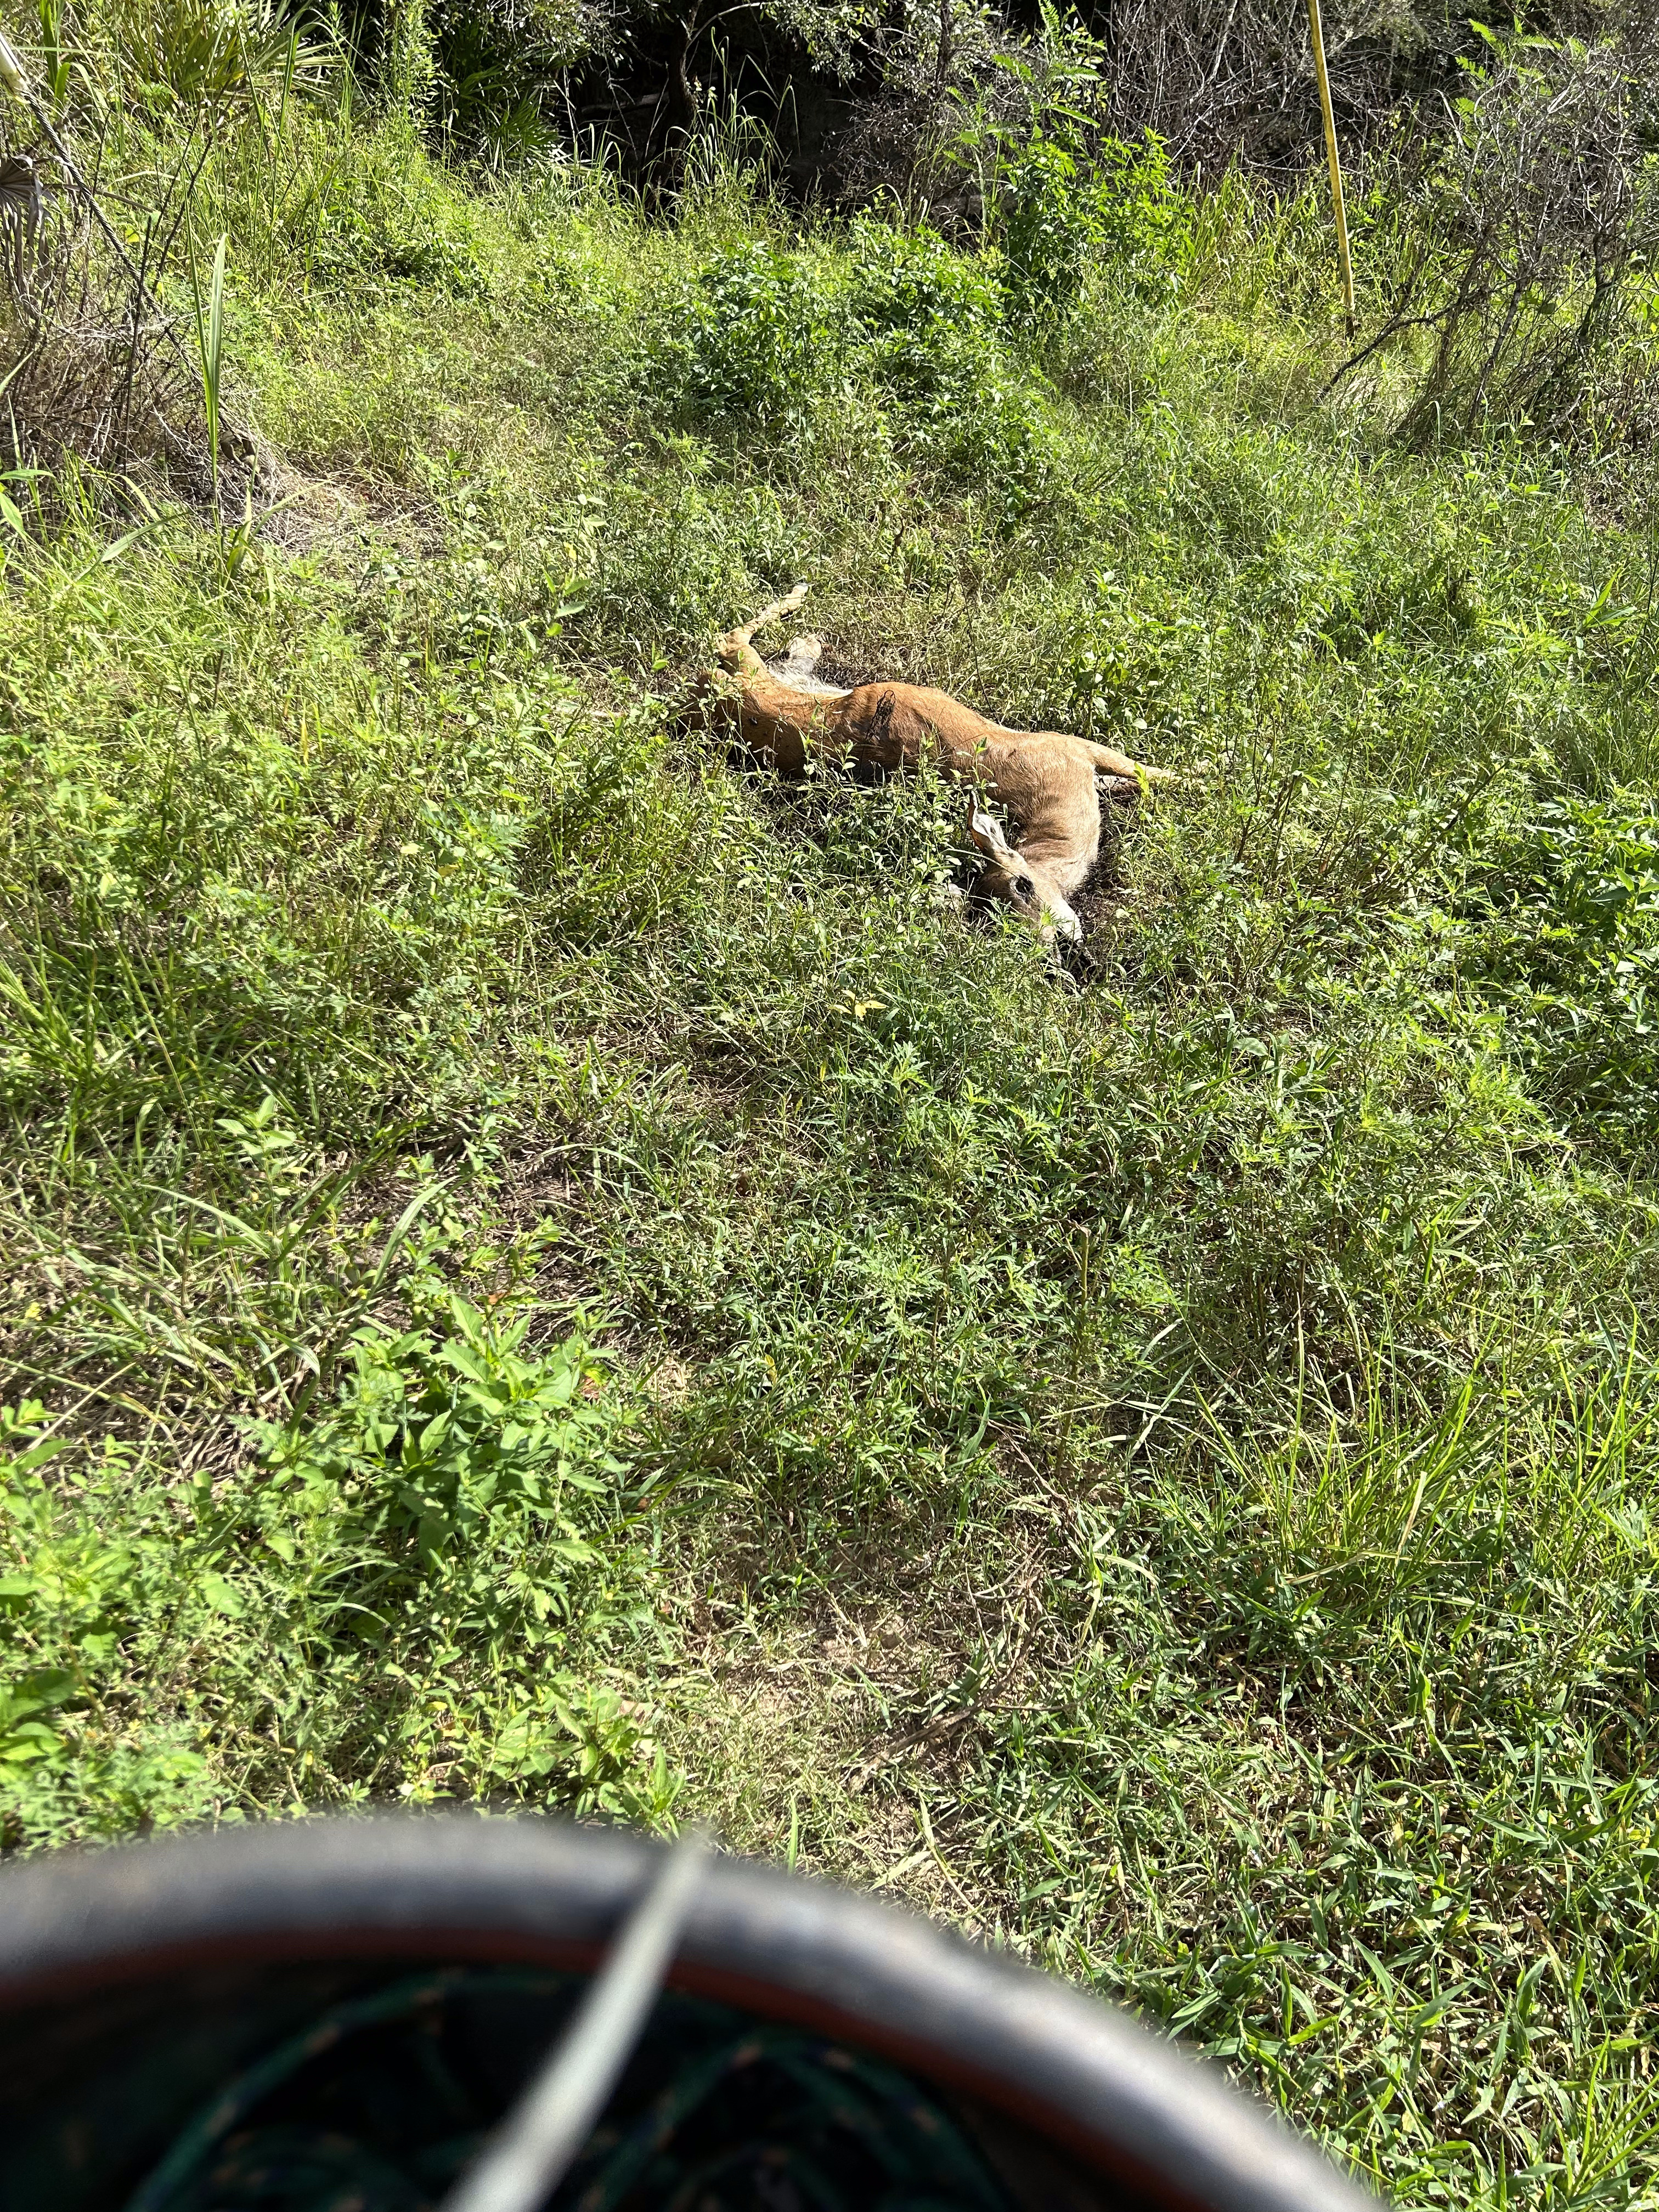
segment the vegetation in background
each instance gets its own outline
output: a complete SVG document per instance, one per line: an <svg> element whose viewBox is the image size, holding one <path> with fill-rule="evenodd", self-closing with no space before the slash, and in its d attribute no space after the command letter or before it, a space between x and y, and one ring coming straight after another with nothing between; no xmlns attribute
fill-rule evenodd
<svg viewBox="0 0 1659 2212"><path fill-rule="evenodd" d="M1217 2055L1408 2202L1633 2204L1655 2188L1656 1546L1653 968L1659 953L1652 460L1626 398L1651 362L1651 271L1632 247L1547 434L1476 348L1399 330L1342 378L1320 198L1179 188L1155 149L960 120L955 167L986 179L985 223L963 246L916 219L800 220L769 197L735 124L697 140L671 219L569 158L461 175L330 52L265 47L159 97L113 13L69 33L28 53L60 106L183 350L135 343L135 278L64 191L6 300L7 468L0 510L0 1091L6 1389L0 1504L0 1814L9 1849L379 1799L468 1799L718 1823L732 1844L892 1890L1120 1998ZM960 910L956 795L933 784L782 786L715 752L678 710L711 633L800 576L838 664L944 684L1018 724L1079 728L1204 778L1114 819L1081 963L1057 969L1020 928ZM1367 245L1373 332L1434 239L1373 201ZM1589 265L1565 247L1526 325L1545 346L1582 325ZM1637 150L1620 239L1639 235L1653 171ZM105 380L65 398L65 329Z"/></svg>
<svg viewBox="0 0 1659 2212"><path fill-rule="evenodd" d="M1599 417L1598 430L1650 445L1655 428L1644 368L1650 348L1654 296L1650 276L1659 260L1659 203L1652 161L1659 139L1654 64L1659 54L1659 18L1650 14L1642 31L1595 46L1479 28L1487 51L1465 64L1445 131L1419 132L1388 185L1401 205L1389 212L1406 239L1382 314L1357 358L1363 362L1407 329L1425 333L1430 351L1407 427L1422 435L1465 433L1486 419L1555 428L1569 425L1582 407ZM1623 356L1624 379L1586 380L1586 362Z"/></svg>

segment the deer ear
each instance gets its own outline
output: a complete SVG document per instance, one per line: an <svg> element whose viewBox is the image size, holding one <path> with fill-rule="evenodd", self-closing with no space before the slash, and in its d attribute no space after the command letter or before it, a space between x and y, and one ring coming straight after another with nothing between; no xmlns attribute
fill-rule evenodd
<svg viewBox="0 0 1659 2212"><path fill-rule="evenodd" d="M970 802L967 819L967 831L970 841L987 858L998 860L1010 860L1013 857L999 823Z"/></svg>

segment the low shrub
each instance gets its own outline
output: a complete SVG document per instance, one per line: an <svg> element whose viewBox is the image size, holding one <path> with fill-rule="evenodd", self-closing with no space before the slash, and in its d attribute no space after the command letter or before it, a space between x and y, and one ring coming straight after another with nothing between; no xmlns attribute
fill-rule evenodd
<svg viewBox="0 0 1659 2212"><path fill-rule="evenodd" d="M836 356L836 338L823 301L797 260L763 240L752 240L723 252L704 264L672 303L665 331L649 362L648 379L682 420L700 426L740 424L750 434L775 439L800 433L808 426Z"/></svg>
<svg viewBox="0 0 1659 2212"><path fill-rule="evenodd" d="M1092 242L1098 264L1124 277L1143 297L1162 297L1176 288L1190 260L1193 248L1193 202L1176 186L1163 141L1150 131L1136 145L1109 137L1092 149L1090 198L1093 216Z"/></svg>
<svg viewBox="0 0 1659 2212"><path fill-rule="evenodd" d="M1046 477L1045 445L1030 391L1004 346L1002 297L992 272L925 228L901 232L866 219L854 227L847 305L853 363L890 411L901 453L937 468L947 482L993 495L996 502L1014 512L1029 503Z"/></svg>
<svg viewBox="0 0 1659 2212"><path fill-rule="evenodd" d="M1000 163L1002 282L1011 319L1026 328L1040 328L1074 311L1091 268L1102 269L1145 297L1162 297L1177 283L1190 242L1185 204L1172 185L1163 145L1154 137L1135 148L1108 137L1081 161L1062 143L1039 132Z"/></svg>
<svg viewBox="0 0 1659 2212"><path fill-rule="evenodd" d="M337 1394L278 1423L250 1424L240 1467L162 1484L117 1442L64 1482L37 1403L8 1413L0 1445L0 1829L9 1844L46 1843L70 1831L115 1832L286 1800L493 1794L636 1815L659 1808L671 1787L607 1658L641 1604L642 1570L620 1526L617 1448L628 1419L581 1336L542 1350L526 1343L532 1315L492 1318L428 1275L406 1285L414 1326L358 1329Z"/></svg>
<svg viewBox="0 0 1659 2212"><path fill-rule="evenodd" d="M349 161L335 161L301 198L290 220L291 235L313 285L361 293L366 279L372 284L416 283L459 297L480 297L490 290L494 273L485 234L462 195L450 188L440 170L395 131L355 138Z"/></svg>
<svg viewBox="0 0 1659 2212"><path fill-rule="evenodd" d="M746 440L799 442L820 423L830 396L862 388L890 421L900 459L933 470L946 485L988 495L998 508L1016 513L1028 504L1046 477L1042 435L1027 380L1002 343L1003 309L997 283L985 268L926 228L903 233L864 218L856 224L842 284L830 290L796 258L757 239L708 261L671 304L665 332L648 356L647 380L681 423L714 432L739 430Z"/></svg>
<svg viewBox="0 0 1659 2212"><path fill-rule="evenodd" d="M1507 1048L1523 1067L1532 1093L1576 1135L1631 1160L1650 1157L1659 1127L1659 820L1648 800L1635 793L1596 800L1571 795L1540 799L1528 820L1484 855L1465 912L1465 969L1504 1011Z"/></svg>

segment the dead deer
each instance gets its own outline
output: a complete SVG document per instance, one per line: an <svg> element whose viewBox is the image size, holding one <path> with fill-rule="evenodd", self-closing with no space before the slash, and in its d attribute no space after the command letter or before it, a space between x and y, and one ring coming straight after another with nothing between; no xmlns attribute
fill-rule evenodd
<svg viewBox="0 0 1659 2212"><path fill-rule="evenodd" d="M1140 791L1150 782L1178 781L1172 772L1146 766L1105 745L1064 732L1010 731L934 688L883 682L839 690L815 678L822 643L815 636L795 639L784 662L769 668L751 646L755 633L800 606L808 587L803 585L717 641L720 670L709 672L701 689L706 713L755 757L791 776L805 773L811 760L898 770L931 758L952 779L972 786L1006 808L1022 826L1018 847L1010 846L999 823L970 799L968 834L986 860L979 891L1006 902L1048 945L1080 943L1083 927L1068 901L1096 864L1101 836L1100 777L1109 789Z"/></svg>

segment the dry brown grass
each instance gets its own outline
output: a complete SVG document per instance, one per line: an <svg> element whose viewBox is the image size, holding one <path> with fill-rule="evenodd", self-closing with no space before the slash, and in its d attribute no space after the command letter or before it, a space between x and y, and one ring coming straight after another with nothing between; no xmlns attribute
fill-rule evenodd
<svg viewBox="0 0 1659 2212"><path fill-rule="evenodd" d="M8 468L57 476L68 464L85 471L160 479L179 491L197 492L207 477L199 392L194 389L182 352L168 337L152 295L112 261L88 216L59 196L35 237L15 240L0 283L0 383L3 383L3 411L0 411L0 458Z"/></svg>

